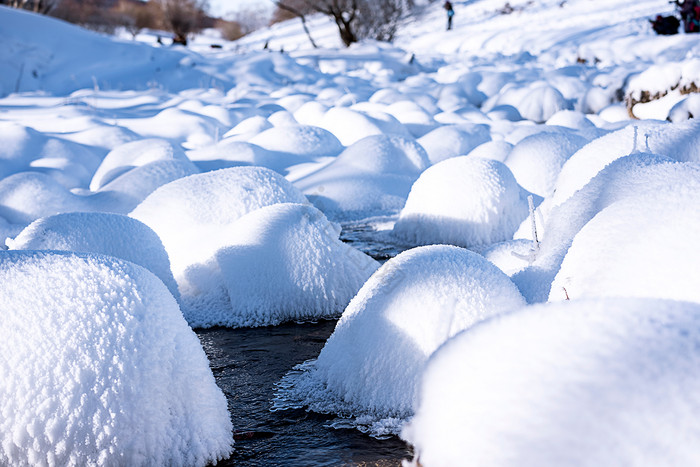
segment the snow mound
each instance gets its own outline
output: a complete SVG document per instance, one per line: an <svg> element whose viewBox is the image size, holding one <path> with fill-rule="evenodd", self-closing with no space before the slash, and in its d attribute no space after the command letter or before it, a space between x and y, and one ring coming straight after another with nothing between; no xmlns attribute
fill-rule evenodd
<svg viewBox="0 0 700 467"><path fill-rule="evenodd" d="M676 124L649 121L637 121L634 126L629 125L621 129L597 139L586 145L569 158L562 168L556 184L556 190L552 198L553 205L559 205L581 188L608 164L621 157L640 151L666 156L681 162L700 161L700 120L692 120Z"/></svg>
<svg viewBox="0 0 700 467"><path fill-rule="evenodd" d="M182 149L165 140L152 138L134 141L118 146L107 154L93 176L89 188L94 192L128 171L155 161L168 160L177 160L185 162L189 162ZM192 173L196 173L194 166Z"/></svg>
<svg viewBox="0 0 700 467"><path fill-rule="evenodd" d="M9 121L0 121L0 139L3 143L0 149L0 179L15 173L30 170L41 172L51 176L67 188L72 188L86 184L91 174L99 164L99 158L93 152L81 145L61 139L47 136L31 128Z"/></svg>
<svg viewBox="0 0 700 467"><path fill-rule="evenodd" d="M694 465L700 463L700 423L695 415L700 408L697 392L700 382L696 369L700 363L700 307L696 304L671 301L634 299L602 299L595 301L577 301L535 306L490 320L456 336L432 356L423 377L417 414L401 435L415 446L415 463L426 467L464 465L512 466L531 465Z"/></svg>
<svg viewBox="0 0 700 467"><path fill-rule="evenodd" d="M481 144L467 154L471 157L478 157L496 160L500 162L504 162L514 146L512 144L502 140L492 140Z"/></svg>
<svg viewBox="0 0 700 467"><path fill-rule="evenodd" d="M489 128L485 125L449 125L441 126L431 131L417 141L425 148L432 165L448 158L466 155L476 147L490 140L490 135Z"/></svg>
<svg viewBox="0 0 700 467"><path fill-rule="evenodd" d="M169 255L173 272L177 281L187 267L206 261L221 247L228 244L227 231L228 226L243 215L267 205L285 202L298 203L309 203L304 196L279 174L268 169L257 167L237 167L185 177L162 186L152 193L130 213L131 217L141 221L153 229L161 239Z"/></svg>
<svg viewBox="0 0 700 467"><path fill-rule="evenodd" d="M478 247L510 239L518 226L528 215L527 193L518 184L510 171L504 164L494 160L463 156L445 160L427 169L414 184L393 231L395 237L412 244L421 245L435 243L447 243L467 247Z"/></svg>
<svg viewBox="0 0 700 467"><path fill-rule="evenodd" d="M120 204L119 213L127 213L131 211L149 195L158 188L170 182L199 172L196 166L188 160L173 159L175 160L158 160L133 168L122 174L99 189L98 193L107 193L120 198Z"/></svg>
<svg viewBox="0 0 700 467"><path fill-rule="evenodd" d="M75 195L62 185L48 175L37 172L20 172L0 180L0 216L4 217L8 222L15 224L28 224L39 218L63 212L76 211L91 211L88 200L84 197Z"/></svg>
<svg viewBox="0 0 700 467"><path fill-rule="evenodd" d="M538 236L541 240L535 260L531 267L514 276L514 280L529 302L547 301L551 284L575 236L592 218L602 210L616 202L627 199L636 199L641 196L650 196L656 193L689 191L694 192L700 188L700 172L696 165L685 163L678 163L667 157L645 153L637 153L617 159L605 168L584 187L565 202L545 213L543 227L540 221L543 216L536 216L538 223ZM526 231L531 232L530 220L526 220L518 232ZM537 209L539 210L548 202L546 201ZM530 234L524 237L531 239Z"/></svg>
<svg viewBox="0 0 700 467"><path fill-rule="evenodd" d="M387 113L381 112L365 112L343 107L334 107L327 111L319 125L330 132L337 137L344 146L349 146L368 136L375 135L395 135L407 138L412 138L410 132L394 117Z"/></svg>
<svg viewBox="0 0 700 467"><path fill-rule="evenodd" d="M188 157L202 172L241 166L254 166L265 167L281 173L290 166L308 161L308 159L289 154L282 154L269 151L257 145L231 138L227 138L215 144L186 152Z"/></svg>
<svg viewBox="0 0 700 467"><path fill-rule="evenodd" d="M175 298L179 300L179 293L172 274L167 254L158 236L149 228L141 222L123 215L102 213L85 213L73 212L42 218L33 222L14 239L9 239L5 242L10 250L58 250L85 253L96 253L111 256L135 263L145 268L161 279Z"/></svg>
<svg viewBox="0 0 700 467"><path fill-rule="evenodd" d="M512 172L519 184L525 189L544 198L549 196L553 193L557 178L562 167L569 157L589 141L581 137L573 134L541 132L527 137L516 144L504 162Z"/></svg>
<svg viewBox="0 0 700 467"><path fill-rule="evenodd" d="M348 306L317 359L285 377L277 397L280 407L297 404L318 412L330 412L356 417L359 424L369 424L378 436L384 430L396 432L399 426L412 415L418 382L428 357L448 338L484 319L523 306L524 300L511 281L493 265L477 254L454 246L441 245L416 248L400 254L383 265L365 284Z"/></svg>
<svg viewBox="0 0 700 467"><path fill-rule="evenodd" d="M601 211L581 229L574 239L552 284L549 299L553 301L565 298L564 288L570 298L619 296L628 297L651 297L700 302L700 290L697 286L700 280L700 271L697 266L700 259L700 244L697 236L700 231L700 186L686 183L679 185L666 185L665 191L655 190L616 202Z"/></svg>
<svg viewBox="0 0 700 467"><path fill-rule="evenodd" d="M311 202L328 216L335 217L350 217L355 216L366 217L374 213L395 212L402 208L412 184L430 164L428 157L424 149L414 140L397 136L377 135L367 137L357 142L346 149L329 164L317 171L297 180L294 184L306 194Z"/></svg>
<svg viewBox="0 0 700 467"><path fill-rule="evenodd" d="M0 465L206 465L230 454L233 442L231 424L224 395L216 385L206 357L197 338L182 317L176 302L160 280L141 267L106 256L43 252L0 252L0 317L0 371L3 376L0 382Z"/></svg>
<svg viewBox="0 0 700 467"><path fill-rule="evenodd" d="M550 85L537 83L531 86L516 107L524 118L540 123L545 122L559 111L571 109L571 105L558 89Z"/></svg>
<svg viewBox="0 0 700 467"><path fill-rule="evenodd" d="M250 143L258 145L270 151L283 152L306 157L319 157L336 156L344 149L340 142L333 134L319 127L302 125L295 125L293 126L283 126L271 128L264 131L249 140Z"/></svg>
<svg viewBox="0 0 700 467"><path fill-rule="evenodd" d="M189 267L181 280L187 320L194 327L228 326L239 327L274 325L288 321L313 320L338 316L369 277L379 266L377 262L339 240L340 229L337 225L330 223L322 213L312 206L296 204L276 204L258 209L238 219L227 231L227 245L221 248L209 262Z"/></svg>

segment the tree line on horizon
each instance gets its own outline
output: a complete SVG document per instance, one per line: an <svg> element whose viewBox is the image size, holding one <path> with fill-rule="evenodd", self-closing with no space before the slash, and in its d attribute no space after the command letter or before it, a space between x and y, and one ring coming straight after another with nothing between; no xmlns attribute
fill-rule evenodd
<svg viewBox="0 0 700 467"><path fill-rule="evenodd" d="M392 41L403 19L416 12L415 0L270 0L275 6L271 18L265 18L260 11L250 10L236 13L231 20L211 17L207 12L209 6L206 0L0 0L0 4L51 16L90 29L105 33L112 33L121 26L134 37L145 29L165 30L170 33L174 44L187 45L189 36L206 28L218 28L226 40L235 40L259 28L290 19L299 18L312 45L317 47L307 26L307 17L316 14L326 15L336 23L341 41L347 46L366 38L384 41Z"/></svg>

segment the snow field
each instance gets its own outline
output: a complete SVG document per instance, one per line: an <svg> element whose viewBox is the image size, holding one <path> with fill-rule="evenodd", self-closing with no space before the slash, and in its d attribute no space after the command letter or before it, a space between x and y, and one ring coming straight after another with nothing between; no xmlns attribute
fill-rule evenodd
<svg viewBox="0 0 700 467"><path fill-rule="evenodd" d="M0 27L6 37L0 60L0 132L0 236L13 251L0 251L1 309L13 317L0 323L1 366L11 377L0 382L0 464L204 464L228 455L231 445L225 403L187 326L260 326L342 316L320 356L284 377L276 404L339 414L338 426L356 426L377 436L395 433L416 414L405 433L423 465L508 465L526 459L536 463L696 464L698 429L687 414L697 410L692 377L696 284L700 142L697 95L699 47L695 35L654 36L647 19L673 9L666 1L512 0L513 13L503 12L503 0L456 2L455 31L444 31L444 12L435 5L402 29L393 45L369 41L341 50L332 24L320 17L309 18L321 48L310 49L297 21L275 25L217 50L173 48L108 38L46 18L0 6ZM413 248L383 266L339 240L340 224L364 225L366 237L398 247L446 243L471 248L483 255L446 245ZM532 194L538 243L533 242L527 195ZM529 304L568 298L572 303L537 305L497 318ZM18 362L33 362L26 372Z"/></svg>

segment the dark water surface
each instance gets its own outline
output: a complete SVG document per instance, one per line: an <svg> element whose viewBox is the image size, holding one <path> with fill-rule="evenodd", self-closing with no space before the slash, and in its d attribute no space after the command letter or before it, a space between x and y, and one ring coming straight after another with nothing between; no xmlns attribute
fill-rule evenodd
<svg viewBox="0 0 700 467"><path fill-rule="evenodd" d="M235 451L231 457L217 465L264 466L399 466L402 459L411 458L407 446L398 438L377 440L354 429L336 429L325 426L335 417L306 412L302 409L270 412L275 385L294 365L316 357L335 327L335 321L323 321L315 324L294 324L248 329L235 329L217 328L197 331L209 360L217 383L226 396L235 431Z"/></svg>

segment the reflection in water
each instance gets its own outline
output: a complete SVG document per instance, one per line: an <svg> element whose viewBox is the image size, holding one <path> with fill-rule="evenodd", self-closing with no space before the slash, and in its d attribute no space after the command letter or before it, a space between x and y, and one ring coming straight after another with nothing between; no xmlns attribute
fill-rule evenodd
<svg viewBox="0 0 700 467"><path fill-rule="evenodd" d="M234 454L220 465L263 466L332 466L345 465L368 466L399 466L402 459L411 458L407 446L397 438L377 440L354 429L335 429L328 426L335 417L307 412L301 409L270 412L271 405L276 383L294 366L317 356L335 326L335 321L324 321L314 324L288 324L271 327L244 329L217 328L196 331L207 354L217 383L226 396L235 431L236 442Z"/></svg>

